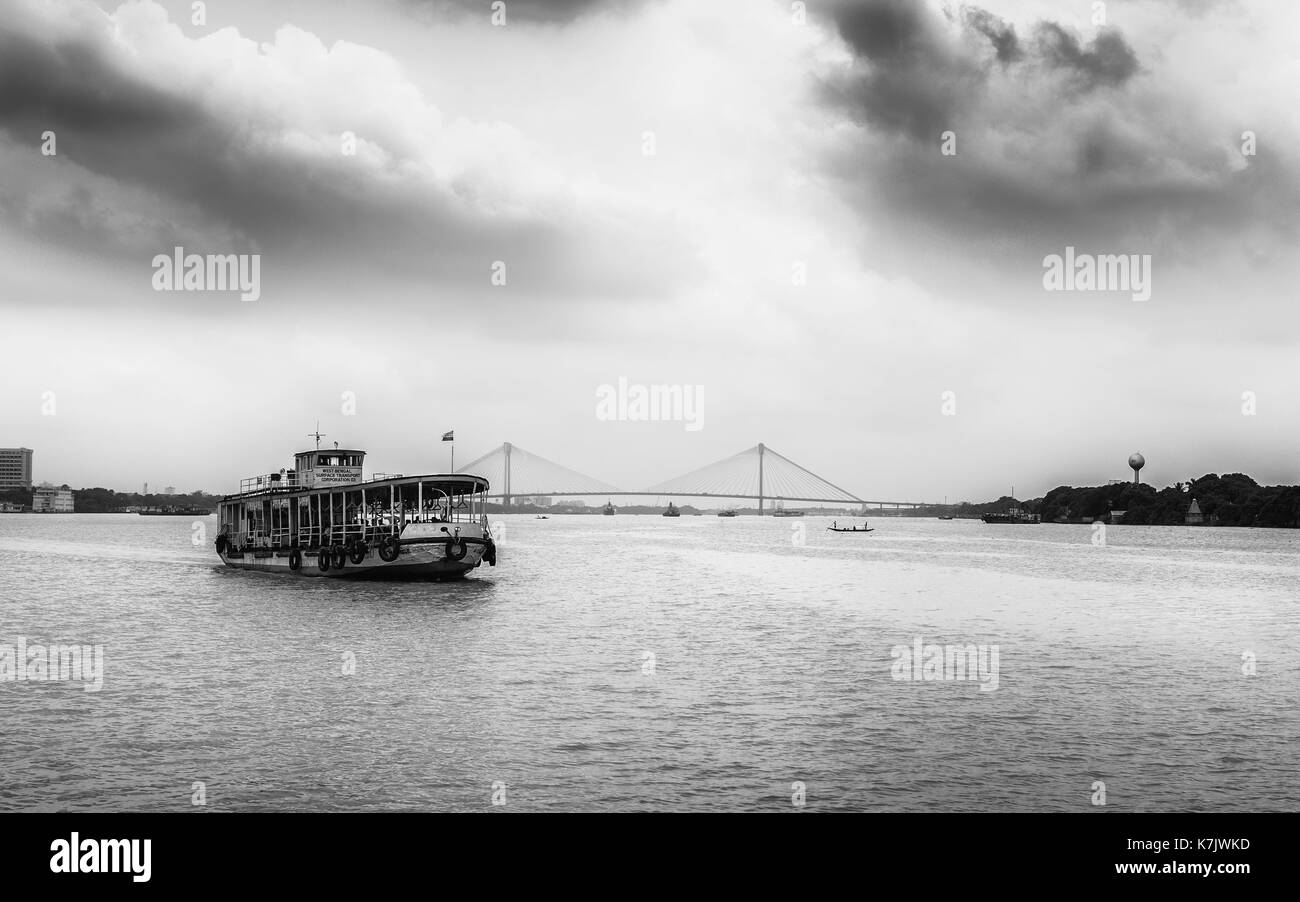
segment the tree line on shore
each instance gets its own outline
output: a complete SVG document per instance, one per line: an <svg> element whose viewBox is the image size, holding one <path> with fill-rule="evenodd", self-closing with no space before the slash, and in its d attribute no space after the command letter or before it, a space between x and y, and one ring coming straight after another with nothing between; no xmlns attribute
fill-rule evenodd
<svg viewBox="0 0 1300 902"><path fill-rule="evenodd" d="M189 507L215 510L219 497L199 490L183 494L174 494L122 492L99 487L74 489L74 513L111 513L126 508L153 508L170 507L185 508ZM0 501L32 508L33 489L7 489L0 491Z"/></svg>
<svg viewBox="0 0 1300 902"><path fill-rule="evenodd" d="M1062 519L1092 519L1106 516L1111 511L1124 511L1123 524L1172 525L1185 523L1191 500L1195 499L1207 525L1300 528L1300 486L1261 486L1245 473L1222 474L1210 474L1158 490L1150 485L1126 483L1087 488L1057 487L1029 507L1046 521Z"/></svg>
<svg viewBox="0 0 1300 902"><path fill-rule="evenodd" d="M929 506L898 513L904 516L931 516L950 515L966 518L977 518L987 513L1000 513L1014 507L1038 514L1044 522L1087 522L1110 518L1115 522L1132 525L1184 525L1192 499L1196 500L1206 525L1253 527L1300 528L1300 486L1279 485L1262 486L1249 476L1239 473L1220 475L1212 473L1161 489L1149 485L1126 482L1097 486L1058 486L1039 498L1023 502L1007 495L990 502ZM1121 511L1124 516L1112 518L1111 513Z"/></svg>

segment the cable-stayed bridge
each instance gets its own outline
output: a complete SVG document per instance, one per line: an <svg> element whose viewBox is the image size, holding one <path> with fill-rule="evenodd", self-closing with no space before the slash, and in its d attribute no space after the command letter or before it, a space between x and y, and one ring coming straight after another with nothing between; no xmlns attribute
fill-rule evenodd
<svg viewBox="0 0 1300 902"><path fill-rule="evenodd" d="M494 490L490 497L502 499L505 504L520 496L655 496L700 497L756 500L761 514L766 501L818 502L901 508L924 506L925 502L865 500L817 475L761 443L731 456L639 491L628 491L558 464L507 442L456 470L486 477Z"/></svg>

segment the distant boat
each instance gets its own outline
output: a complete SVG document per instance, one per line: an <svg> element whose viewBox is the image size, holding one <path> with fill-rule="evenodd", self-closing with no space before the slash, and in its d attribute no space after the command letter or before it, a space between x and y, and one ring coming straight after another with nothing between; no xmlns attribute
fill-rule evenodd
<svg viewBox="0 0 1300 902"><path fill-rule="evenodd" d="M612 504L612 502L607 501L607 503L602 510L602 514L606 516L612 516L617 513L616 508Z"/></svg>
<svg viewBox="0 0 1300 902"><path fill-rule="evenodd" d="M862 528L854 527L838 527L837 521L833 521L832 525L826 528L829 531L843 533L862 533L874 531L865 522Z"/></svg>
<svg viewBox="0 0 1300 902"><path fill-rule="evenodd" d="M952 515L941 515L936 518L942 520L952 520L956 518Z"/></svg>
<svg viewBox="0 0 1300 902"><path fill-rule="evenodd" d="M536 515L535 519L544 520L549 519L549 516L545 515L537 514L539 515Z"/></svg>
<svg viewBox="0 0 1300 902"><path fill-rule="evenodd" d="M142 516L210 516L211 511L207 509L193 508L181 508L170 506L165 506L158 509L147 509L137 512Z"/></svg>
<svg viewBox="0 0 1300 902"><path fill-rule="evenodd" d="M777 502L776 506L772 513L772 517L801 517L805 515L805 511L784 508L783 502Z"/></svg>
<svg viewBox="0 0 1300 902"><path fill-rule="evenodd" d="M738 517L738 512L734 509L725 509L717 512L717 517Z"/></svg>
<svg viewBox="0 0 1300 902"><path fill-rule="evenodd" d="M665 517L680 517L680 509L676 508L672 502L670 501L667 509L661 515Z"/></svg>
<svg viewBox="0 0 1300 902"><path fill-rule="evenodd" d="M981 518L985 523L994 524L1037 524L1041 522L1040 515L1027 512L1020 508L1013 507L1004 513L986 513Z"/></svg>

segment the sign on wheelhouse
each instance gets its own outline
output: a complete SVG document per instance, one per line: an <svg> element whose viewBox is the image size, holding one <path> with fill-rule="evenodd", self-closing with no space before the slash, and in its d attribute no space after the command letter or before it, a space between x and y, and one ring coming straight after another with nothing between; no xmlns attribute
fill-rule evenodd
<svg viewBox="0 0 1300 902"><path fill-rule="evenodd" d="M495 567L496 549L486 517L487 478L464 474L408 476L385 474L363 477L364 450L318 449L294 454L294 468L241 480L239 493L223 497L218 508L219 532L214 545L223 562L231 567L304 576L388 579L432 579L459 577L485 562Z"/></svg>

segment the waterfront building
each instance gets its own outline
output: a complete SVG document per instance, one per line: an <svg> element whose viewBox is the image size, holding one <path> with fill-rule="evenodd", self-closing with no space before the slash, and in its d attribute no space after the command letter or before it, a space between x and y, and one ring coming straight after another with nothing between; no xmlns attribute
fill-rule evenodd
<svg viewBox="0 0 1300 902"><path fill-rule="evenodd" d="M1203 525L1204 521L1204 517L1197 501L1193 498L1190 504L1187 512L1185 518L1186 525Z"/></svg>
<svg viewBox="0 0 1300 902"><path fill-rule="evenodd" d="M66 484L58 488L48 484L43 484L33 490L32 511L38 513L72 513L74 509L74 494Z"/></svg>
<svg viewBox="0 0 1300 902"><path fill-rule="evenodd" d="M28 448L0 448L0 489L20 488L25 489L32 489L32 464L33 450Z"/></svg>

